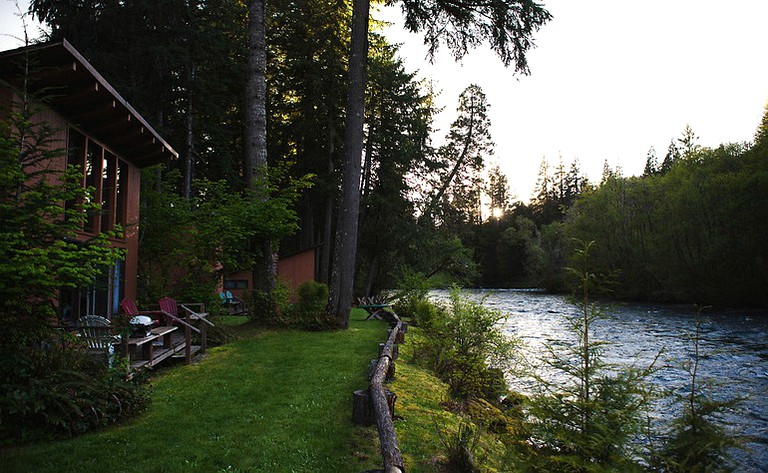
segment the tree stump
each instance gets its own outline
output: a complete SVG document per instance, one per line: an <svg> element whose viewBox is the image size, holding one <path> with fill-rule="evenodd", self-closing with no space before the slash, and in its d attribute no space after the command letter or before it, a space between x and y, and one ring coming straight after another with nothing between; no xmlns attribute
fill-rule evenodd
<svg viewBox="0 0 768 473"><path fill-rule="evenodd" d="M390 415L393 420L394 420L395 416L395 402L397 398L397 395L393 392L389 390L384 390L385 393Z"/></svg>
<svg viewBox="0 0 768 473"><path fill-rule="evenodd" d="M353 392L353 424L367 426L375 424L375 414L372 401L370 396L369 389L359 390Z"/></svg>
<svg viewBox="0 0 768 473"><path fill-rule="evenodd" d="M396 370L394 361L390 361L384 381L388 382L394 380ZM378 365L380 359L373 359L370 363L369 367L369 371L368 378L370 382L374 375Z"/></svg>

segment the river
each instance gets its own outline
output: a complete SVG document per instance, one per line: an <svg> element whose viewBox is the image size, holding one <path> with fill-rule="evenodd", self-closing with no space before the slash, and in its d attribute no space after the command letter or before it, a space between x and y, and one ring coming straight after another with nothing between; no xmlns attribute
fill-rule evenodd
<svg viewBox="0 0 768 473"><path fill-rule="evenodd" d="M727 417L733 431L748 438L745 451L737 450L733 452L738 472L768 472L768 352L768 315L764 311L734 310L720 311L706 310L701 315L699 377L713 381L718 387L711 392L717 399L730 399L740 396L745 398L740 404L737 412ZM691 379L681 366L692 358L693 344L691 337L696 328L697 313L693 307L618 303L606 307L606 317L594 322L591 338L609 342L603 359L611 363L644 367L649 365L661 349L664 353L657 363L660 367L649 380L665 389L686 390ZM543 356L543 346L573 343L574 336L568 331L567 318L578 315L578 309L563 296L547 294L539 291L502 289L498 290L463 290L461 294L476 300L484 298L484 304L505 314L504 330L524 342L523 355L529 359ZM654 416L667 422L679 412L679 408L660 400L655 406ZM512 389L528 391L530 386L515 378L510 378ZM432 291L431 296L437 300L446 300L448 291Z"/></svg>

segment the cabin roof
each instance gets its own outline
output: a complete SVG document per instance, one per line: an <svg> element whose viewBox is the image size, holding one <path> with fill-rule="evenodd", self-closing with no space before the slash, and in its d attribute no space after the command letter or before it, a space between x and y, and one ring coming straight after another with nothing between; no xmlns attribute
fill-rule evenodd
<svg viewBox="0 0 768 473"><path fill-rule="evenodd" d="M46 95L44 102L73 124L100 141L127 160L140 167L144 167L177 158L178 154L159 134L106 80L67 40L36 45L0 52L0 79L21 90L25 54L29 54L31 64L35 67L29 82L31 91Z"/></svg>

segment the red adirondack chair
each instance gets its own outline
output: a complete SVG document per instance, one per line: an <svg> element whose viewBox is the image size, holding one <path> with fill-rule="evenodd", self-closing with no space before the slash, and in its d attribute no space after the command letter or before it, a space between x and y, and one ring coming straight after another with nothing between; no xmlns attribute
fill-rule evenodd
<svg viewBox="0 0 768 473"><path fill-rule="evenodd" d="M211 326L215 325L207 319L208 314L203 312L196 312L183 304L179 305L173 298L165 297L158 302L162 313L171 321L185 325L189 325L179 314L179 306L183 309L190 320L199 320ZM193 330L199 333L201 331L190 325Z"/></svg>
<svg viewBox="0 0 768 473"><path fill-rule="evenodd" d="M133 317L140 315L150 316L154 321L154 325L156 326L160 324L160 320L163 315L161 311L157 310L141 311L137 308L135 301L131 299L126 298L121 301L120 305L123 311L127 317L128 321Z"/></svg>

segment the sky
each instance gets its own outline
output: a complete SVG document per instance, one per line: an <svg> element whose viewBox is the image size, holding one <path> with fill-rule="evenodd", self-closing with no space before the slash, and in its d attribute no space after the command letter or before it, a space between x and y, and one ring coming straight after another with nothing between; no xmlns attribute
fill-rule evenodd
<svg viewBox="0 0 768 473"><path fill-rule="evenodd" d="M444 47L430 65L421 36L403 31L399 6L385 8L374 16L392 23L384 32L392 43L402 43L401 54L406 70L432 82L439 93L437 104L445 110L437 117L433 145L440 145L454 118L459 94L472 83L480 85L490 104L491 133L496 146L491 163L497 162L509 180L512 193L525 202L531 197L542 159L554 165L562 158L566 165L578 158L581 169L593 183L600 179L605 161L628 176L641 174L651 146L662 160L671 140L681 137L686 124L692 128L702 146L715 147L722 143L751 141L768 103L768 62L765 58L768 45L768 0L647 0L640 2L608 0L547 0L542 3L554 17L534 36L537 47L528 53L530 76L514 75L512 69L506 69L487 46L473 50L458 64ZM17 47L22 43L8 35L22 36L14 0L0 0L0 51ZM37 25L29 24L30 36L37 35ZM21 0L23 10L28 2Z"/></svg>
<svg viewBox="0 0 768 473"><path fill-rule="evenodd" d="M553 166L562 158L567 167L575 158L591 182L599 182L605 162L627 175L641 175L651 146L662 160L672 139L680 138L686 125L690 125L702 146L716 147L722 143L752 141L768 101L768 27L768 0L648 0L641 2L606 0L549 0L542 2L554 18L534 36L537 47L528 54L530 76L513 75L512 69L505 69L487 45L473 51L458 64L445 49L429 64L421 35L404 32L399 6L388 7L375 17L394 23L384 31L391 42L402 43L401 54L406 70L433 81L442 92L437 104L445 108L437 120L438 131L433 142L440 145L454 117L459 94L470 84L479 84L490 103L491 134L496 145L494 158L508 178L514 194L522 201L530 199L543 157Z"/></svg>

